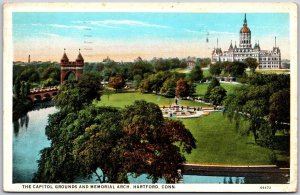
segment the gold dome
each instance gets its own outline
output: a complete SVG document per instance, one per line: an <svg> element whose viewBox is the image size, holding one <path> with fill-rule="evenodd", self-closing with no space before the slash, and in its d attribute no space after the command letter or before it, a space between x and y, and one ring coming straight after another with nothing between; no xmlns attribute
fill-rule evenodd
<svg viewBox="0 0 300 195"><path fill-rule="evenodd" d="M247 24L246 13L244 17L244 22L243 26L240 31L240 33L251 33L250 29L248 28Z"/></svg>
<svg viewBox="0 0 300 195"><path fill-rule="evenodd" d="M251 32L249 28L245 25L245 26L242 27L240 31L240 33L250 33Z"/></svg>

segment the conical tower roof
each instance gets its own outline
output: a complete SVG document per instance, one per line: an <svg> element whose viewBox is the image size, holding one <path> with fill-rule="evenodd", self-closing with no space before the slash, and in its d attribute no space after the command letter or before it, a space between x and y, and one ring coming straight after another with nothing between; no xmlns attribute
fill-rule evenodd
<svg viewBox="0 0 300 195"><path fill-rule="evenodd" d="M80 48L79 50L79 53L77 57L76 61L83 61L84 60L80 52Z"/></svg>
<svg viewBox="0 0 300 195"><path fill-rule="evenodd" d="M232 41L231 42L229 48L229 50L233 50Z"/></svg>
<svg viewBox="0 0 300 195"><path fill-rule="evenodd" d="M69 61L69 60L65 52L65 48L64 50L64 53L61 59L61 61Z"/></svg>

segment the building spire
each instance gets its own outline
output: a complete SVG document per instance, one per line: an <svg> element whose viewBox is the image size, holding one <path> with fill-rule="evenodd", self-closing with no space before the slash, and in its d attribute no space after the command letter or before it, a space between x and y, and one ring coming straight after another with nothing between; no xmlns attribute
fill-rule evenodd
<svg viewBox="0 0 300 195"><path fill-rule="evenodd" d="M275 37L275 48L276 46L276 35Z"/></svg>
<svg viewBox="0 0 300 195"><path fill-rule="evenodd" d="M244 25L247 25L246 13L245 12L244 19Z"/></svg>
<svg viewBox="0 0 300 195"><path fill-rule="evenodd" d="M217 39L217 49L218 47L218 37Z"/></svg>

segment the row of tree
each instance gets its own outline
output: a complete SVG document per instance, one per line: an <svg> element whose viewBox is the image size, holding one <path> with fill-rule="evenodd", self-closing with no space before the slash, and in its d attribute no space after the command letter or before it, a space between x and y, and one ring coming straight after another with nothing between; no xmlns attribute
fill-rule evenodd
<svg viewBox="0 0 300 195"><path fill-rule="evenodd" d="M235 121L238 127L240 120L247 119L250 123L248 131L253 133L255 140L259 140L268 145L272 144L275 135L277 131L282 130L289 131L290 127L290 76L281 74L282 75L270 74L272 75L254 74L249 80L247 84L235 89L234 93L227 96L225 101L226 115Z"/></svg>
<svg viewBox="0 0 300 195"><path fill-rule="evenodd" d="M58 64L50 63L41 63L37 64L28 64L24 66L18 65L14 65L13 68L13 84L24 81L29 83L32 87L44 87L58 85L60 82L60 67Z"/></svg>
<svg viewBox="0 0 300 195"><path fill-rule="evenodd" d="M140 85L139 86L140 90L144 93L152 93L159 94L163 95L167 97L172 97L177 96L184 97L191 96L193 95L195 91L195 87L191 81L186 79L185 80L186 75L181 73L166 71L165 72L161 71L157 73L149 75L148 77L141 81Z"/></svg>
<svg viewBox="0 0 300 195"><path fill-rule="evenodd" d="M209 69L210 73L214 76L218 76L221 75L222 72L224 76L228 76L229 75L233 77L240 77L245 76L246 72L245 74L246 67L250 69L252 73L254 73L256 68L257 68L258 64L257 60L253 58L247 58L242 62L238 61L230 62L227 61L223 62L218 62L214 64L211 64Z"/></svg>

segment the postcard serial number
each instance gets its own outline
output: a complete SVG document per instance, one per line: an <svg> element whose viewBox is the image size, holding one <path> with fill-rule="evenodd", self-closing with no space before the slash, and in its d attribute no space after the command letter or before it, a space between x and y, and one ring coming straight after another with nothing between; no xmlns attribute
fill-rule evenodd
<svg viewBox="0 0 300 195"><path fill-rule="evenodd" d="M271 186L260 186L260 189L267 190L271 190Z"/></svg>

